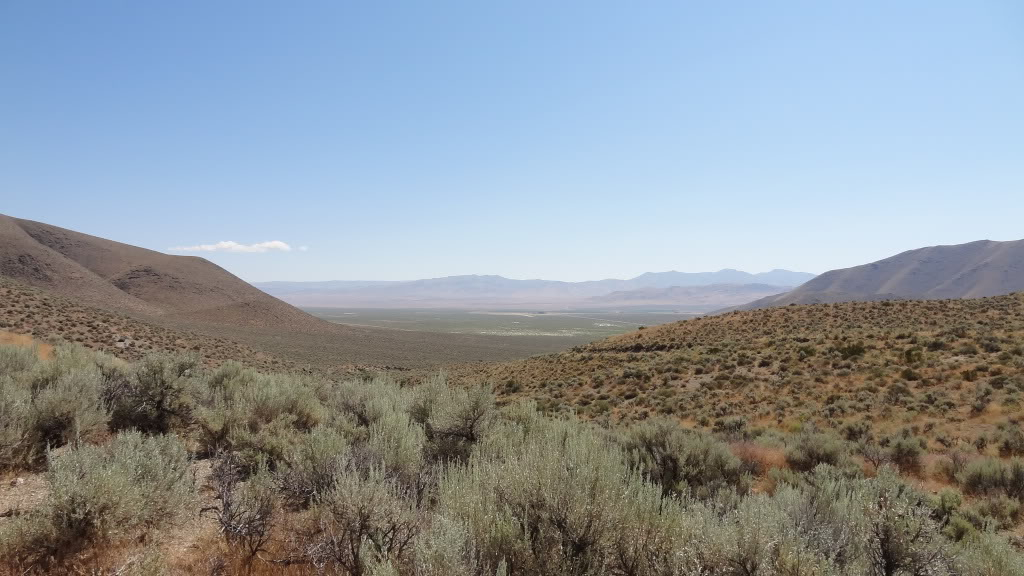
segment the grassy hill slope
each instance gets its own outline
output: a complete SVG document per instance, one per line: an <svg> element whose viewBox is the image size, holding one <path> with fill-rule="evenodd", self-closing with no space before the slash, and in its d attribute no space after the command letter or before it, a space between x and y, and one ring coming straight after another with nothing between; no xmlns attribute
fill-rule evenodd
<svg viewBox="0 0 1024 576"><path fill-rule="evenodd" d="M730 426L780 428L792 431L812 423L837 430L866 421L883 433L907 428L925 434L935 446L977 442L979 437L995 434L1004 422L1024 418L1020 401L1024 388L1024 295L1014 295L968 300L863 302L775 308L699 318L633 332L560 353L504 364L461 367L454 372L466 380L493 380L506 397L533 397L548 411L574 411L591 418L635 421L656 414L670 415L694 426L722 429Z"/></svg>

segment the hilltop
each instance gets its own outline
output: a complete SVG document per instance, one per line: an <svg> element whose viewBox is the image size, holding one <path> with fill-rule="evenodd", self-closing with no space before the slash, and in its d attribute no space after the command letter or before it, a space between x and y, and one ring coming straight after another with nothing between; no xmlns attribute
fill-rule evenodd
<svg viewBox="0 0 1024 576"><path fill-rule="evenodd" d="M1005 242L984 240L957 245L928 247L907 251L879 261L851 268L829 271L786 293L761 299L739 307L745 309L798 304L895 299L928 299L973 298L1001 295L1024 290L1024 240Z"/></svg>
<svg viewBox="0 0 1024 576"><path fill-rule="evenodd" d="M76 300L87 305L112 311L219 325L250 327L270 327L306 331L326 331L330 325L264 293L209 261L198 257L170 255L37 222L0 215L0 275Z"/></svg>

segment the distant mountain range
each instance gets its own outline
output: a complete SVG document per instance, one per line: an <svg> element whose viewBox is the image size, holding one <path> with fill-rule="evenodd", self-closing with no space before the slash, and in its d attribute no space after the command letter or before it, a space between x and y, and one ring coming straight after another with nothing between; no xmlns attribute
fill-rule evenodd
<svg viewBox="0 0 1024 576"><path fill-rule="evenodd" d="M907 251L879 261L850 268L829 271L788 292L763 298L736 308L751 309L792 304L805 304L896 299L950 299L995 296L1024 290L1024 240L1002 242L984 240L957 245L934 246Z"/></svg>
<svg viewBox="0 0 1024 576"><path fill-rule="evenodd" d="M777 294L813 278L813 274L780 270L756 274L729 269L716 272L691 273L675 272L646 273L628 280L614 279L578 282L542 280L517 280L491 275L470 275L408 281L265 282L253 285L293 305L311 307L373 307L388 308L541 307L563 309L598 307L675 307L697 312L743 303L772 294Z"/></svg>

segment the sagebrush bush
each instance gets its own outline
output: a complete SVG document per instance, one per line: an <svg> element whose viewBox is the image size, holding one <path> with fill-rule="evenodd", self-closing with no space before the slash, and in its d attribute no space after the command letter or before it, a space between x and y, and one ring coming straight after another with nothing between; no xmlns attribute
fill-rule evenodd
<svg viewBox="0 0 1024 576"><path fill-rule="evenodd" d="M104 359L100 356L91 356L71 347L57 347L53 360L41 361L25 352L9 346L0 346L3 355L0 361L4 362L9 372L0 375L0 469L15 469L35 466L41 464L47 449L60 447L70 443L77 444L95 441L106 435L108 416L102 400L103 378L97 363Z"/></svg>
<svg viewBox="0 0 1024 576"><path fill-rule="evenodd" d="M426 466L425 459L426 434L422 426L414 422L407 413L395 411L383 415L370 427L366 447L368 451L368 458L381 468L388 476L396 479L405 486L414 489L419 485Z"/></svg>
<svg viewBox="0 0 1024 576"><path fill-rule="evenodd" d="M874 481L865 484L866 488L861 496L863 510L866 557L872 574L951 574L953 557L947 549L948 544L943 539L937 523L932 519L931 512L923 497L901 481L894 472L884 469Z"/></svg>
<svg viewBox="0 0 1024 576"><path fill-rule="evenodd" d="M342 573L357 575L370 573L373 565L386 563L395 568L406 568L411 565L414 539L418 532L419 517L411 495L397 480L388 477L381 469L373 467L363 474L351 467L347 467L334 484L317 502L312 511L311 522L302 533L300 554L315 566L329 567Z"/></svg>
<svg viewBox="0 0 1024 576"><path fill-rule="evenodd" d="M104 398L111 413L111 428L115 430L134 429L149 433L167 433L173 430L184 431L190 423L193 400L191 376L197 370L198 358L190 356L151 355L136 364L131 371L118 366L112 366L104 370Z"/></svg>
<svg viewBox="0 0 1024 576"><path fill-rule="evenodd" d="M254 469L249 469L249 463L242 463L230 452L218 458L212 473L212 481L218 505L214 511L222 534L231 546L243 551L249 562L269 543L278 514L279 497L276 489L277 485L272 474L267 468L265 459L258 460Z"/></svg>
<svg viewBox="0 0 1024 576"><path fill-rule="evenodd" d="M36 459L40 447L33 434L33 410L31 392L27 387L19 385L8 375L1 375L0 380L0 470L23 467Z"/></svg>
<svg viewBox="0 0 1024 576"><path fill-rule="evenodd" d="M108 416L102 401L103 385L102 375L96 367L90 368L75 368L62 373L37 392L33 400L33 426L35 430L36 440L41 446L58 447L73 442L82 442L93 441L99 438L106 432Z"/></svg>
<svg viewBox="0 0 1024 576"><path fill-rule="evenodd" d="M1008 542L1006 538L989 532L976 533L962 541L958 547L956 559L957 570L960 576L1012 576L1024 574L1024 556Z"/></svg>
<svg viewBox="0 0 1024 576"><path fill-rule="evenodd" d="M200 431L199 440L201 454L211 455L224 451L234 452L247 469L252 470L261 459L265 459L273 470L297 444L302 433L307 432L326 419L326 410L311 387L300 378L292 376L272 377L229 365L225 365L213 373L196 391L197 405L194 411L194 417Z"/></svg>
<svg viewBox="0 0 1024 576"><path fill-rule="evenodd" d="M971 494L992 494L1001 492L1012 498L1019 499L1024 498L1024 460L1016 458L1005 462L995 458L981 458L968 464L962 474L960 479L965 491Z"/></svg>
<svg viewBox="0 0 1024 576"><path fill-rule="evenodd" d="M591 574L610 561L612 546L618 536L616 527L630 508L631 487L644 482L630 473L620 449L587 428L551 420L530 430L523 443L513 440L500 447L496 445L486 457L473 458L466 464L451 467L439 486L438 515L462 526L469 540L457 548L474 551L475 556L461 560L474 566L472 574L494 573L503 561L516 573L543 574Z"/></svg>
<svg viewBox="0 0 1024 576"><path fill-rule="evenodd" d="M42 506L4 526L0 535L0 557L8 558L18 565L42 564L71 554L90 544L118 540L168 524L194 510L195 488L186 451L176 438L167 436L145 437L136 433L123 433L106 446L81 446L59 456L51 455L47 474L50 490Z"/></svg>
<svg viewBox="0 0 1024 576"><path fill-rule="evenodd" d="M544 416L531 401L496 407L489 387L451 388L441 375L420 386L403 386L386 377L333 383L307 376L261 374L230 363L211 371L190 363L157 356L132 366L113 363L103 356L63 350L50 362L19 356L3 361L17 369L0 376L0 454L8 466L23 466L34 450L46 455L45 436L71 445L49 453L51 494L42 506L0 523L0 557L12 571L66 572L78 567L88 550L125 546L197 507L184 443L215 459L210 479L217 505L204 509L218 525L224 557L214 558L202 570L383 575L414 574L633 576L703 575L840 576L907 574L962 576L1018 574L1022 555L993 531L1017 523L1024 489L1024 460L980 459L971 463L953 450L947 474L961 483L966 498L951 490L929 498L909 487L885 461L914 473L921 456L917 429L875 445L867 434L853 434L857 442L879 448L877 477L869 478L846 458L851 445L840 437L806 428L795 436L751 429L762 455L750 457L750 444L730 446L721 434L684 430L676 421L654 418L625 427ZM165 561L133 555L110 560L117 573L167 570ZM123 430L105 445L89 445L91 439L107 441L108 424L86 426L90 414L106 415L109 406L109 428ZM766 464L744 465L733 450ZM150 436L126 428L176 434ZM42 428L37 422L65 423Z"/></svg>
<svg viewBox="0 0 1024 576"><path fill-rule="evenodd" d="M745 483L740 461L729 449L727 445L703 433L686 431L670 420L655 419L633 426L626 436L624 447L631 458L631 463L644 473L648 479L662 487L666 494L696 494L706 497L723 488L743 489Z"/></svg>
<svg viewBox="0 0 1024 576"><path fill-rule="evenodd" d="M348 441L338 432L333 429L321 426L301 436L295 446L285 454L278 476L282 491L291 505L298 508L306 508L316 499L321 497L332 488L349 460L350 448Z"/></svg>
<svg viewBox="0 0 1024 576"><path fill-rule="evenodd" d="M435 461L445 462L453 460L464 461L468 458L472 449L485 435L493 419L494 411L494 396L489 388L482 386L465 389L448 387L441 379L436 385L421 391L417 395L420 401L414 405L413 417L423 424L428 442L428 458ZM429 400L424 399L423 396L429 396Z"/></svg>
<svg viewBox="0 0 1024 576"><path fill-rule="evenodd" d="M821 464L825 464L833 466L840 466L844 463L847 453L847 448L841 439L830 433L808 431L800 433L786 451L785 457L788 464L795 470L803 472L809 471Z"/></svg>
<svg viewBox="0 0 1024 576"><path fill-rule="evenodd" d="M1024 456L1024 432L1018 424L1010 423L1003 431L999 443L999 454L1005 457L1016 456Z"/></svg>
<svg viewBox="0 0 1024 576"><path fill-rule="evenodd" d="M901 436L891 441L888 450L888 461L897 467L903 474L920 475L923 469L923 457L925 450L924 440L918 438Z"/></svg>
<svg viewBox="0 0 1024 576"><path fill-rule="evenodd" d="M17 376L34 369L39 362L38 351L30 347L7 345L0 345L0 375L6 375L10 377Z"/></svg>

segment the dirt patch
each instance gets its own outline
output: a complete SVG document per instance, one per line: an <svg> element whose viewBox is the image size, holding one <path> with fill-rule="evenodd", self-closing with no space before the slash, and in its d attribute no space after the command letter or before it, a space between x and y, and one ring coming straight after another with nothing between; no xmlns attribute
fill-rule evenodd
<svg viewBox="0 0 1024 576"><path fill-rule="evenodd" d="M50 491L44 474L23 473L15 475L7 475L0 478L0 522L4 522L13 517L35 508L44 501Z"/></svg>

